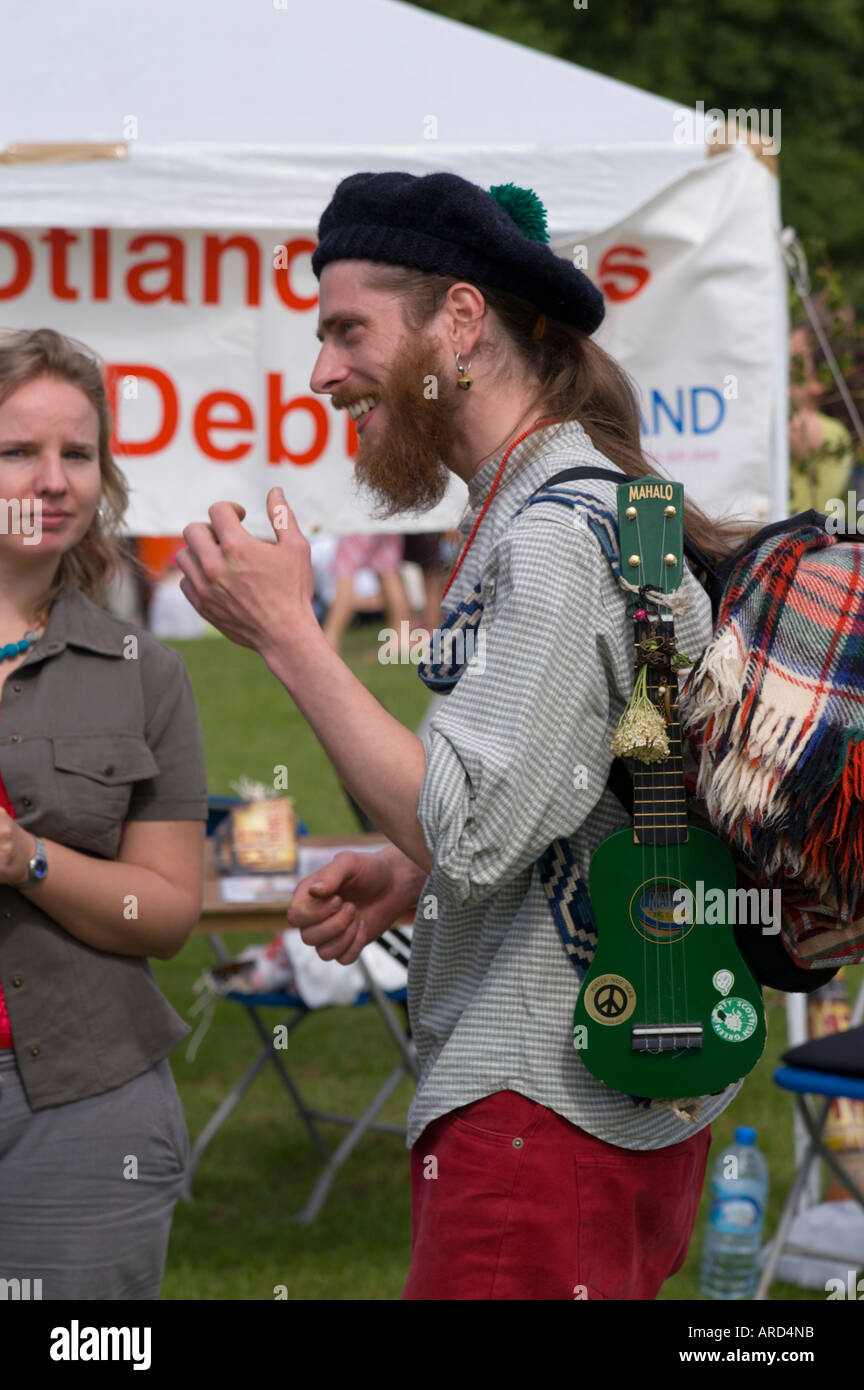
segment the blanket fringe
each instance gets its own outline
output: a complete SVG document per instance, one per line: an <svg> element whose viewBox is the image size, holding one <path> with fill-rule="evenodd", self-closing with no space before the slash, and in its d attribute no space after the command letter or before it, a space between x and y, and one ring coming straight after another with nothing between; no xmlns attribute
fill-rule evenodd
<svg viewBox="0 0 864 1390"><path fill-rule="evenodd" d="M853 919L864 888L864 735L859 729L839 729L826 717L802 731L800 722L775 709L767 709L752 724L748 750L728 740L723 752L724 729L716 724L704 746L696 787L713 825L748 853L759 875L774 876L785 867L809 887L838 901L841 911ZM754 758L754 741L760 751Z"/></svg>

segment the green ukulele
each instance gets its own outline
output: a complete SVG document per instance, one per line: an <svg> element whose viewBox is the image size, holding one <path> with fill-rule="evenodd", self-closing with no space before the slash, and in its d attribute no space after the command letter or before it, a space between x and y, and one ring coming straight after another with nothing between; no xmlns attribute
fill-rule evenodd
<svg viewBox="0 0 864 1390"><path fill-rule="evenodd" d="M750 920L747 930L760 931L764 925L742 916L751 899L736 890L736 873L729 849L710 831L688 827L676 674L668 662L675 643L671 617L659 603L640 600L645 617L635 619L636 667L650 661L643 677L647 697L661 714L669 752L660 761L639 762L634 777L634 825L612 833L595 851L589 869L589 891L597 926L598 945L574 1010L574 1045L589 1071L617 1091L652 1098L682 1098L717 1093L748 1073L762 1056L766 1037L761 991L735 942L734 920ZM617 488L622 571L632 582L658 593L671 593L680 585L683 568L683 486L652 478L628 482Z"/></svg>

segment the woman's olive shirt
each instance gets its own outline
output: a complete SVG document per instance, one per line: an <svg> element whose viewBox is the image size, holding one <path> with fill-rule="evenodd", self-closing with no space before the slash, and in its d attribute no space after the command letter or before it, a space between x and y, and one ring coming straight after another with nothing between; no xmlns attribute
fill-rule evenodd
<svg viewBox="0 0 864 1390"><path fill-rule="evenodd" d="M99 608L69 584L54 601L45 632L3 686L0 725L0 772L16 816L27 830L86 854L115 860L126 820L170 821L207 819L206 769L201 728L191 683L182 658L142 629ZM145 958L110 953L82 943L14 887L0 884L0 974L22 1080L33 1110L98 1094L123 1084L167 1055L190 1030L162 996ZM135 901L120 889L117 906L118 932L135 913ZM49 875L59 873L48 849Z"/></svg>

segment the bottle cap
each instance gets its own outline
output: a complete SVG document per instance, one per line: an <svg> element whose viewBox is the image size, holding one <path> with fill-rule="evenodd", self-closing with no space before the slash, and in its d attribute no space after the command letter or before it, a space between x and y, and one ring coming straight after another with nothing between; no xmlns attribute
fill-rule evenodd
<svg viewBox="0 0 864 1390"><path fill-rule="evenodd" d="M755 1128L741 1125L737 1127L735 1131L735 1142L742 1145L754 1145L757 1137L757 1132Z"/></svg>

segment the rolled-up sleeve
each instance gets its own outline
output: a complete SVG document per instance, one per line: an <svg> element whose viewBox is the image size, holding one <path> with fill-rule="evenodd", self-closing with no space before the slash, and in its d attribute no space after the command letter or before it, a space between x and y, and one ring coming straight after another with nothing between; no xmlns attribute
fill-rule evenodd
<svg viewBox="0 0 864 1390"><path fill-rule="evenodd" d="M459 905L488 898L540 857L553 839L575 833L602 794L612 762L610 716L612 701L623 707L623 657L624 611L604 556L592 533L574 524L572 514L552 505L533 507L515 519L491 553L483 572L484 614L477 634L474 659L431 722L418 814L432 861L429 889Z"/></svg>

